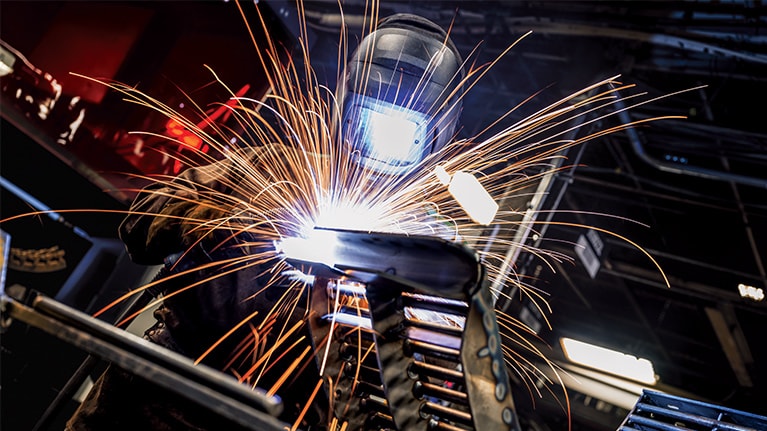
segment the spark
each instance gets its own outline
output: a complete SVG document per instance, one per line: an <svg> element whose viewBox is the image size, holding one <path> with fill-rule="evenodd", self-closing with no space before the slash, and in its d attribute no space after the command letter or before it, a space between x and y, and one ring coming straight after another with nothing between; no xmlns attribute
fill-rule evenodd
<svg viewBox="0 0 767 431"><path fill-rule="evenodd" d="M324 375L324 371L329 351L330 350L332 337L328 336L325 350L320 367L320 376ZM329 333L332 334L335 329L337 312L334 312L330 325ZM335 294L334 311L339 310L339 300L340 296L338 289Z"/></svg>
<svg viewBox="0 0 767 431"><path fill-rule="evenodd" d="M298 429L298 427L305 416L313 401L316 397L321 387L322 387L323 381L319 379L307 402L297 418L295 422L291 428L291 431L294 431ZM330 429L335 429L334 427Z"/></svg>
<svg viewBox="0 0 767 431"><path fill-rule="evenodd" d="M279 256L296 239L308 240L317 227L338 227L363 231L436 236L473 245L487 267L488 274L503 279L504 289L493 294L503 297L514 285L546 315L550 310L543 292L500 264L509 247L521 247L555 270L551 262L573 259L567 255L484 234L486 225L494 225L513 231L556 222L519 220L520 212L503 203L543 177L568 168L557 163L566 149L645 123L684 116L657 117L603 129L572 139L571 132L644 104L656 102L658 98L643 99L644 93L632 93L633 86L620 83L620 76L612 76L582 88L488 137L483 134L502 120L494 120L478 136L457 140L420 162L409 174L395 178L374 173L355 163L359 155L341 133L341 112L335 92L319 83L310 61L304 16L300 16L299 66L292 56L286 56L268 35L267 25L256 4L257 25L267 34L266 46L259 46L242 4L236 3L250 32L257 57L266 73L271 90L262 101L233 92L209 67L212 76L231 96L218 107L234 126L210 121L197 121L132 86L79 75L122 94L126 101L160 113L216 151L194 153L203 163L183 154L169 154L181 163L200 165L197 176L181 182L169 176L136 176L155 184L153 195L202 206L220 215L213 218L136 211L132 214L177 219L201 240L215 238L221 243L244 232L256 239L240 245L259 252L206 265L221 270L213 278L269 263L274 273L270 283L283 283L290 268ZM290 287L261 318L261 323L253 327L254 349L263 348L242 371L232 370L241 382L257 382L268 365L298 345L294 338L306 322L274 326L278 319L296 311L301 291L312 287L314 278L298 278L288 283ZM512 317L498 314L505 338L504 350L508 364L534 392L536 379L551 380L520 352L531 353L556 372L556 365L528 338L536 336L527 326ZM476 221L459 203L445 180L457 176L483 188L494 209ZM511 43L507 49L489 64L475 66L466 59L467 73L459 88L469 91L529 32ZM339 38L338 85L345 79L346 50L349 30L342 25ZM366 30L371 32L378 17L377 1L366 5ZM645 254L669 283L659 265L640 245L619 234L596 228L631 244ZM244 323L253 321L254 312L198 357L199 362ZM155 287L156 282L128 293L95 314L99 315L139 292ZM146 131L140 133L184 145L175 136ZM182 294L211 279L204 279L179 289L165 297ZM269 391L276 394L290 373L285 370ZM287 367L294 371L310 355L305 351ZM276 331L274 345L265 347L262 342L270 331ZM319 370L322 375L331 339L327 338ZM202 119L206 117L204 109L187 97ZM221 178L213 185L199 181L206 176ZM202 269L198 267L173 275L177 277ZM219 163L212 153L222 154L225 165ZM525 102L511 108L507 115L524 107ZM320 387L318 383L309 399L314 399ZM306 407L300 414L297 425L306 413ZM232 142L248 144L234 148ZM324 252L333 246L326 241ZM584 119L575 127L574 119Z"/></svg>

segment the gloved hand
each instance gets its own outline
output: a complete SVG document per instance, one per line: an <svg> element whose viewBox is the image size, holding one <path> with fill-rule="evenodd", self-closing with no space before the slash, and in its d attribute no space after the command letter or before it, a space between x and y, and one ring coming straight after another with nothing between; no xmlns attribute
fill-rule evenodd
<svg viewBox="0 0 767 431"><path fill-rule="evenodd" d="M145 334L150 340L191 357L196 357L218 340L222 334L236 325L260 305L256 300L245 300L263 288L258 277L266 271L263 267L246 265L251 248L243 245L255 240L252 235L231 224L226 210L209 201L190 202L184 201L165 206L153 222L149 232L152 241L167 240L176 244L176 251L164 259L169 276L161 285L161 290L165 295L162 307L155 313L158 323ZM242 263L231 261L241 259Z"/></svg>

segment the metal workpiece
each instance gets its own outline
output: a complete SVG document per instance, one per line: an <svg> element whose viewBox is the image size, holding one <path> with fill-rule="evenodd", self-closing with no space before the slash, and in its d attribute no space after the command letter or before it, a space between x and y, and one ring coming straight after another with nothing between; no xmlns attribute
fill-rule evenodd
<svg viewBox="0 0 767 431"><path fill-rule="evenodd" d="M310 326L320 368L335 416L349 430L383 429L404 431L427 430L519 430L491 294L484 280L484 269L471 249L434 238L417 237L345 231L338 234L333 256L335 260L322 262L291 261L318 275L311 300Z"/></svg>
<svg viewBox="0 0 767 431"><path fill-rule="evenodd" d="M617 431L660 431L687 430L692 429L704 431L758 431L767 429L767 417L717 405L657 391L645 389Z"/></svg>
<svg viewBox="0 0 767 431"><path fill-rule="evenodd" d="M287 425L276 419L282 408L281 400L239 383L233 377L203 365L195 365L192 360L90 316L45 296L28 291L24 291L12 297L3 293L0 299L3 320L35 327L131 373L172 391L218 414L254 431L269 430L277 431L286 429Z"/></svg>
<svg viewBox="0 0 767 431"><path fill-rule="evenodd" d="M400 306L398 283L386 274L368 284L367 293L383 385L396 428L400 430L423 430L427 422L434 420L475 430L520 430L513 402L510 383L501 347L501 341L490 293L486 286L475 290L467 299L468 307L460 339L436 330L414 327ZM412 369L416 358L421 358L443 369L461 370L462 380L456 382L444 381L402 371Z"/></svg>
<svg viewBox="0 0 767 431"><path fill-rule="evenodd" d="M521 430L513 401L509 377L502 349L502 342L493 306L493 299L489 290L485 287L478 290L470 299L469 315L467 317L462 339L461 354L461 362L466 378L467 391L474 423L483 424L476 429Z"/></svg>
<svg viewBox="0 0 767 431"><path fill-rule="evenodd" d="M463 299L480 285L481 267L478 256L475 251L461 244L445 240L438 237L316 228L315 230L322 233L331 233L325 246L327 250L324 262L302 260L291 256L286 256L287 261L296 267L321 276L333 277L346 276L366 283L379 274L388 274L398 277L398 283L410 286L406 291L413 290L443 298Z"/></svg>
<svg viewBox="0 0 767 431"><path fill-rule="evenodd" d="M286 260L316 274L310 301L309 323L317 366L326 384L314 403L328 403L340 427L350 430L444 430L473 431L519 430L490 292L484 281L484 269L472 250L435 238L341 231L335 248L337 261L333 264ZM290 427L277 419L282 407L281 400L239 383L236 379L171 351L33 291L9 288L14 296L1 292L2 322L31 325L142 378L149 380L251 430L282 430Z"/></svg>

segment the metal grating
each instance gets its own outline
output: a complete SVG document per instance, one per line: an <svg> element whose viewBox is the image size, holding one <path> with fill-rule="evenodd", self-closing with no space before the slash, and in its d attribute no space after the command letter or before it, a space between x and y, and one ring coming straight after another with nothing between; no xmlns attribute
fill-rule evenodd
<svg viewBox="0 0 767 431"><path fill-rule="evenodd" d="M767 417L676 396L648 390L644 390L636 404L617 431L670 431L691 430L698 431L767 431Z"/></svg>
<svg viewBox="0 0 767 431"><path fill-rule="evenodd" d="M303 271L308 264L316 277L312 292L310 326L326 391L332 403L334 417L345 430L369 430L516 431L520 429L513 401L490 291L485 279L484 269L474 251L459 244L437 238L325 229L336 239L332 266L287 257L287 261Z"/></svg>

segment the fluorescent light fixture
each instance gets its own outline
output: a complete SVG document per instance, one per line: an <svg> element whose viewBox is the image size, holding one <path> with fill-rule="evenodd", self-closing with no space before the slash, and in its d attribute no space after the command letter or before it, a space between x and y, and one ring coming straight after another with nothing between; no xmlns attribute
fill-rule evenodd
<svg viewBox="0 0 767 431"><path fill-rule="evenodd" d="M755 301L762 301L765 296L763 289L741 283L737 286L740 293L741 297L751 299Z"/></svg>
<svg viewBox="0 0 767 431"><path fill-rule="evenodd" d="M648 360L605 348L568 338L561 338L561 344L566 357L572 362L646 384L655 384L657 381L652 363Z"/></svg>
<svg viewBox="0 0 767 431"><path fill-rule="evenodd" d="M499 207L492 197L476 178L470 173L459 171L450 176L442 166L437 166L434 171L441 183L448 185L448 191L470 217L474 222L484 225L489 225L494 219Z"/></svg>

